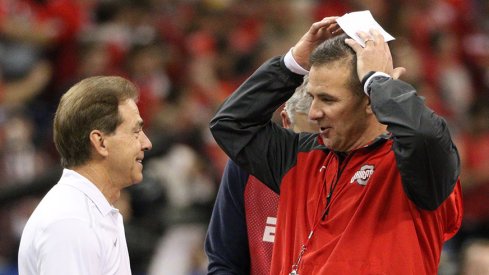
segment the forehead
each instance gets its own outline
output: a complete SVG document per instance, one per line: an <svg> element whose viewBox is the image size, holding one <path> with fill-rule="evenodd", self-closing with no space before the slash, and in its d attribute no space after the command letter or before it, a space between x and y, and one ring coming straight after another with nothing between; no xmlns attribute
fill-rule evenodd
<svg viewBox="0 0 489 275"><path fill-rule="evenodd" d="M123 123L127 122L131 123L139 121L141 119L137 105L133 99L128 99L124 101L122 101L119 105L119 112L121 115L123 119Z"/></svg>
<svg viewBox="0 0 489 275"><path fill-rule="evenodd" d="M341 89L347 89L350 78L350 66L340 62L336 62L331 64L316 66L311 67L309 75L309 81L307 87L307 91L312 94L321 93L334 90Z"/></svg>

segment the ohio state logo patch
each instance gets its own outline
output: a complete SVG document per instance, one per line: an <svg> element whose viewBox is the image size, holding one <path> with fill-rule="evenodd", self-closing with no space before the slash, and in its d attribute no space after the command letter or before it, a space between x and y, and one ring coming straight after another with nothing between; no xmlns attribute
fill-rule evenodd
<svg viewBox="0 0 489 275"><path fill-rule="evenodd" d="M365 186L367 183L370 177L374 172L374 166L372 165L363 165L360 169L359 171L355 172L355 173L352 178L351 177L350 183L352 183L356 181L359 185L361 185Z"/></svg>

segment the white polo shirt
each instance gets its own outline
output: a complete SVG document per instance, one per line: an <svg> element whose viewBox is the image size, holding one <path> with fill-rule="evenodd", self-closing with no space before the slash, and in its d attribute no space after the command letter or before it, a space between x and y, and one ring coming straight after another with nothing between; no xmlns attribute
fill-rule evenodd
<svg viewBox="0 0 489 275"><path fill-rule="evenodd" d="M87 179L74 171L68 169L64 169L61 179L46 195L39 204L29 219L24 229L20 243L18 263L20 275L42 274L51 275L67 274L74 275L86 275L111 274L124 275L131 274L128 251L125 236L122 217L118 210L110 205L99 189Z"/></svg>

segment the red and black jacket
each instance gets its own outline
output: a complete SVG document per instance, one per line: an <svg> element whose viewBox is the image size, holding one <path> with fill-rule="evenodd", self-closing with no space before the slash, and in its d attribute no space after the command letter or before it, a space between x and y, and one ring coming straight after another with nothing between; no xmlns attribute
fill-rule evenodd
<svg viewBox="0 0 489 275"><path fill-rule="evenodd" d="M375 77L371 85L370 101L377 119L388 127L389 135L379 137L370 144L347 153L332 152L322 144L317 134L302 133L296 134L271 122L273 112L290 97L295 89L302 81L302 76L292 73L285 66L281 57L276 57L264 64L226 100L210 123L212 133L217 142L233 160L280 195L276 235L271 270L271 274L288 274L310 232L315 229L299 266L298 274L323 274L334 271L339 274L436 274L443 242L453 236L460 226L462 214L461 193L459 180L460 160L445 121L426 106L413 87L402 81L383 77Z"/></svg>

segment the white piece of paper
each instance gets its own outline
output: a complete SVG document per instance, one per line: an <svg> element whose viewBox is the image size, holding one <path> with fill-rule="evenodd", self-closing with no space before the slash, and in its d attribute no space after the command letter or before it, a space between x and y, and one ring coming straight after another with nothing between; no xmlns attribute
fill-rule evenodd
<svg viewBox="0 0 489 275"><path fill-rule="evenodd" d="M348 13L336 19L337 23L346 34L356 41L363 47L365 47L365 41L358 36L357 32L361 31L364 32L369 33L370 29L375 29L381 32L384 38L385 42L387 42L396 39L384 30L375 20L369 10L365 10L367 11L363 11Z"/></svg>

